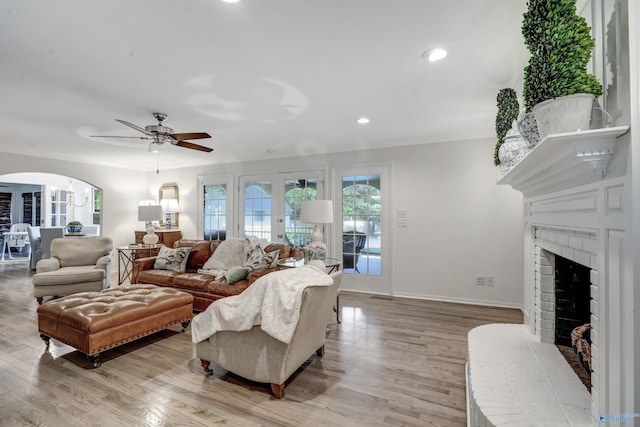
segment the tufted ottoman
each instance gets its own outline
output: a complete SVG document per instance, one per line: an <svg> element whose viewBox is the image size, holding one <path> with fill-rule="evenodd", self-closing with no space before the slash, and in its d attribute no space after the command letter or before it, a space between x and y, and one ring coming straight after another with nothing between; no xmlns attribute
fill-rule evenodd
<svg viewBox="0 0 640 427"><path fill-rule="evenodd" d="M100 352L151 334L176 324L182 324L183 332L191 321L193 310L193 297L188 293L169 288L150 285L134 285L107 289L100 292L83 292L47 302L37 308L39 333L48 346L50 337L86 353L96 368L100 365L98 358Z"/></svg>

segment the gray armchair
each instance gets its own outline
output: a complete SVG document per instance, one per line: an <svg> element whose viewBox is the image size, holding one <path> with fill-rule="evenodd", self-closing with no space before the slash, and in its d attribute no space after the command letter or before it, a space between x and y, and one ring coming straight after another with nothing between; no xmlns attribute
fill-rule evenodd
<svg viewBox="0 0 640 427"><path fill-rule="evenodd" d="M37 263L42 257L42 245L39 226L35 226L27 225L27 231L30 248L30 268L31 270L35 269Z"/></svg>
<svg viewBox="0 0 640 427"><path fill-rule="evenodd" d="M111 267L111 253L113 249L112 239L107 237L91 237L87 238L58 238L53 240L51 244L51 258L39 260L36 266L36 274L33 275L34 295L40 305L45 296L54 296L66 295L80 292L101 291L109 286Z"/></svg>
<svg viewBox="0 0 640 427"><path fill-rule="evenodd" d="M207 339L196 344L196 356L200 358L205 372L211 373L209 368L210 362L249 380L265 383L271 383L271 390L276 398L283 398L285 382L315 351L319 357L323 355L328 323L330 319L343 272L331 273L334 283L330 286L308 286L303 293L299 320L289 345L279 341L264 332L259 325L247 331L224 331L216 333Z"/></svg>
<svg viewBox="0 0 640 427"><path fill-rule="evenodd" d="M53 227L49 228L41 227L40 230L42 254L40 259L46 259L50 258L51 254L51 242L56 238L63 238L65 234L65 228L61 227Z"/></svg>

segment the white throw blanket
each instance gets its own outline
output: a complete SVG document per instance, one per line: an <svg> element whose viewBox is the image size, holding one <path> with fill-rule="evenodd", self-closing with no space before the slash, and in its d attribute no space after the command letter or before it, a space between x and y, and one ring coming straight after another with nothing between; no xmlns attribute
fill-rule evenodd
<svg viewBox="0 0 640 427"><path fill-rule="evenodd" d="M194 317L191 324L192 340L195 343L202 341L219 331L243 331L251 329L255 325L261 325L261 330L287 345L290 341L298 323L303 292L306 287L313 286L329 286L333 285L333 279L324 271L313 265L306 265L299 268L293 268L270 273L260 278L239 295L223 298L215 301L203 312Z"/></svg>

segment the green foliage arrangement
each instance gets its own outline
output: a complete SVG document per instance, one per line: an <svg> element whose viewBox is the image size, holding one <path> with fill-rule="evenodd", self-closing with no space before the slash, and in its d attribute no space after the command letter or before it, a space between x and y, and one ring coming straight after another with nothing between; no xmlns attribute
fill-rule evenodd
<svg viewBox="0 0 640 427"><path fill-rule="evenodd" d="M530 52L529 64L525 68L523 94L526 111L531 111L532 107L543 101L578 93L587 93L599 97L602 93L602 86L595 77L587 72L587 65L590 59L595 42L590 33L590 28L583 17L577 15L575 0L528 0L528 9L523 16L522 33L527 47Z"/></svg>
<svg viewBox="0 0 640 427"><path fill-rule="evenodd" d="M66 225L71 226L82 226L83 224L79 221L71 221Z"/></svg>
<svg viewBox="0 0 640 427"><path fill-rule="evenodd" d="M519 104L517 99L517 95L515 90L511 88L507 88L499 90L497 97L497 101L498 111L496 117L495 127L497 139L494 155L494 164L497 166L501 164L498 155L499 149L503 142L504 138L511 127L514 120L516 120L519 112Z"/></svg>

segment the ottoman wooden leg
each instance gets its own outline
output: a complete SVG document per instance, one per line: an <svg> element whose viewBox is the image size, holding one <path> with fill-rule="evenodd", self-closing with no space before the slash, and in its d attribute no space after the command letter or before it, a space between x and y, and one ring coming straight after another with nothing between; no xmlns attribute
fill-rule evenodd
<svg viewBox="0 0 640 427"><path fill-rule="evenodd" d="M41 339L43 339L44 340L47 347L49 347L50 339L50 337L46 335L42 334L40 334Z"/></svg>
<svg viewBox="0 0 640 427"><path fill-rule="evenodd" d="M101 366L101 362L99 360L99 352L98 354L92 355L87 355L88 360L92 363L93 367L96 368L100 367Z"/></svg>

